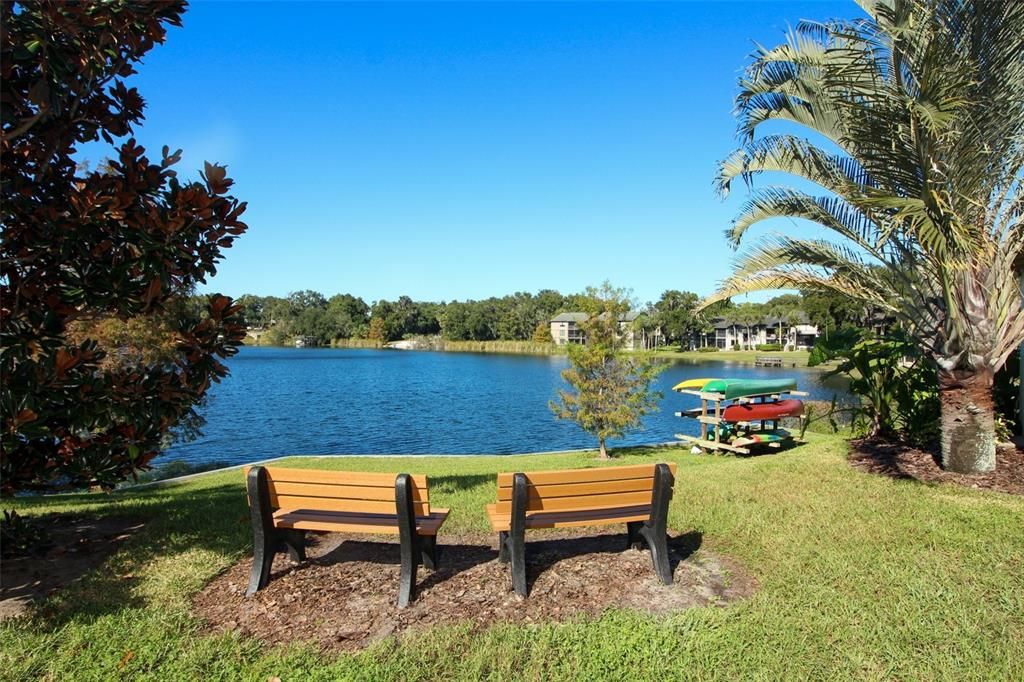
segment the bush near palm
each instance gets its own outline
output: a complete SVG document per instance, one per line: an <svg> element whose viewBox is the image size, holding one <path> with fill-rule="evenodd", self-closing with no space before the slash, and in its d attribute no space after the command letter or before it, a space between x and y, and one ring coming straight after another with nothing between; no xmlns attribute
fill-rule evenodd
<svg viewBox="0 0 1024 682"><path fill-rule="evenodd" d="M959 472L985 472L996 468L992 378L1024 338L1024 315L1017 276L1024 240L1024 197L1021 190L1024 162L1024 2L950 0L861 2L866 19L799 24L780 47L758 50L741 80L737 108L742 147L721 164L717 184L724 195L738 177L748 182L766 172L781 172L817 186L818 196L794 186L771 186L755 189L727 234L736 245L754 223L780 217L809 220L841 239L805 239L779 234L768 236L740 259L734 272L706 303L751 290L790 288L838 291L895 317L936 369L941 399L941 443L944 468ZM762 133L762 123L810 134Z"/></svg>
<svg viewBox="0 0 1024 682"><path fill-rule="evenodd" d="M844 360L825 376L844 374L849 378L850 391L864 400L856 411L857 423L863 417L867 423L863 425L868 436L901 437L917 445L925 445L934 438L937 424L936 414L939 410L935 373L924 366L916 345L898 336L890 338L861 340L843 352Z"/></svg>

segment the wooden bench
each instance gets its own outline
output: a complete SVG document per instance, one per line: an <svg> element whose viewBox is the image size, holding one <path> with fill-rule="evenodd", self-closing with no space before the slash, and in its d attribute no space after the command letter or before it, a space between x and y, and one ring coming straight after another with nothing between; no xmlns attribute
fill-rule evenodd
<svg viewBox="0 0 1024 682"><path fill-rule="evenodd" d="M329 471L275 467L254 466L247 470L246 477L254 539L254 559L247 597L268 584L274 554L286 548L293 560L305 560L305 531L396 534L400 536L401 566L398 605L403 608L414 598L417 567L421 563L430 570L436 570L437 562L436 534L448 515L448 509L430 508L427 476L420 475Z"/></svg>
<svg viewBox="0 0 1024 682"><path fill-rule="evenodd" d="M486 505L491 526L499 535L499 560L505 563L511 561L513 589L521 596L528 596L526 577L525 534L526 529L553 528L626 523L629 547L639 548L642 540L650 549L655 572L665 585L673 582L667 549L667 515L674 484L675 464L645 465L497 474L497 504Z"/></svg>

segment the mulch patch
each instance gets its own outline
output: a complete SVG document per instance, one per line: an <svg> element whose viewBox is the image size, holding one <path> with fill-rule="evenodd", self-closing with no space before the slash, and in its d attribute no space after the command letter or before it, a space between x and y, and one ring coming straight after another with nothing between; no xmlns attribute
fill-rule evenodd
<svg viewBox="0 0 1024 682"><path fill-rule="evenodd" d="M143 522L138 518L119 516L100 517L65 515L51 515L31 518L32 522L41 524L46 529L47 545L44 550L28 556L4 557L0 563L0 621L24 613L34 601L49 595L98 567L118 549L120 545L143 527Z"/></svg>
<svg viewBox="0 0 1024 682"><path fill-rule="evenodd" d="M970 475L944 471L940 465L941 459L939 453L920 449L904 444L875 439L854 440L849 462L857 469L894 478L911 479L928 483L949 482L972 488L989 489L1024 496L1024 449L1014 444L1000 444L997 449L996 470L987 474Z"/></svg>
<svg viewBox="0 0 1024 682"><path fill-rule="evenodd" d="M244 598L252 558L243 559L209 584L195 599L195 610L216 632L235 631L270 643L313 642L325 650L358 650L384 638L440 624L469 623L478 630L499 623L535 623L561 621L576 615L593 615L613 606L664 614L695 606L721 605L750 596L757 587L752 577L734 562L699 548L700 536L694 532L669 539L675 583L665 586L656 578L648 551L627 550L625 533L584 536L571 530L530 535L527 540L529 597L523 600L512 591L509 565L498 563L494 536L440 537L440 568L435 573L419 567L416 600L402 611L396 605L399 571L399 544L361 536L333 534L309 536L308 561L295 566L283 553L276 556L270 584L251 598Z"/></svg>

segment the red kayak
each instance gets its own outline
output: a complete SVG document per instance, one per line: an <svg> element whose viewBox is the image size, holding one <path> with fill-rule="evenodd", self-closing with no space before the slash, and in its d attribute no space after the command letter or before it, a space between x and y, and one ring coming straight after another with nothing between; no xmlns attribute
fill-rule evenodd
<svg viewBox="0 0 1024 682"><path fill-rule="evenodd" d="M723 412L722 417L724 421L731 422L772 421L785 417L799 416L803 414L803 402L794 398L776 401L759 403L750 403L728 406Z"/></svg>

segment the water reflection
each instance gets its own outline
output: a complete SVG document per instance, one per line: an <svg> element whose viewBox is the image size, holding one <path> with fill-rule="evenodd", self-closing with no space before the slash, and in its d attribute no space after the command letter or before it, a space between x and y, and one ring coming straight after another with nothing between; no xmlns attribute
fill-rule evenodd
<svg viewBox="0 0 1024 682"><path fill-rule="evenodd" d="M203 438L173 447L156 462L178 459L194 464L212 461L239 463L288 454L503 454L593 447L594 440L572 423L555 421L547 405L563 382L559 373L569 364L565 357L371 350L246 348L229 361L231 376L213 388L213 398L203 412L207 420ZM687 378L723 376L760 377L798 376L801 390L809 391L810 399L830 400L833 395L847 396L842 380L824 380L820 371L795 368L757 368L739 363L675 361L659 376L655 387L662 392L661 411L645 418L644 428L611 445L671 442L675 433L696 433L696 423L673 416L674 412L697 405L696 398L671 392L671 386Z"/></svg>

